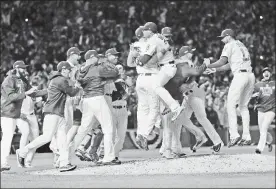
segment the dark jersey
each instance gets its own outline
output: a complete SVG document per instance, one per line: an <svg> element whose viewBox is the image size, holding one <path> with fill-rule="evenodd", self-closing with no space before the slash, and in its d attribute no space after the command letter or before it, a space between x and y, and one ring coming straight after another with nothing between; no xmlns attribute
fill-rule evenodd
<svg viewBox="0 0 276 189"><path fill-rule="evenodd" d="M257 99L257 107L256 105L257 110L262 112L273 111L275 112L275 81L262 81L255 84L254 93L259 92L259 95Z"/></svg>
<svg viewBox="0 0 276 189"><path fill-rule="evenodd" d="M114 82L115 84L115 86L117 90L118 91L113 91L112 96L112 101L121 100L122 100L127 93L126 90L127 92L127 85L123 79L119 79Z"/></svg>

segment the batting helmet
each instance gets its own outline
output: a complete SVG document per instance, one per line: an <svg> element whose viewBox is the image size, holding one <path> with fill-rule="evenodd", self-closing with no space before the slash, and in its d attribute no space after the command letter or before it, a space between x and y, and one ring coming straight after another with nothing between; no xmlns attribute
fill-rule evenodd
<svg viewBox="0 0 276 189"><path fill-rule="evenodd" d="M135 31L135 34L138 39L141 39L139 38L143 37L143 31L144 27L143 26L139 26Z"/></svg>
<svg viewBox="0 0 276 189"><path fill-rule="evenodd" d="M220 36L217 37L222 38L226 37L224 36L229 36L234 37L235 35L234 31L231 29L226 29L222 31Z"/></svg>
<svg viewBox="0 0 276 189"><path fill-rule="evenodd" d="M151 22L147 22L144 26L144 30L149 30L153 32L153 33L157 33L157 25L155 23Z"/></svg>
<svg viewBox="0 0 276 189"><path fill-rule="evenodd" d="M167 36L172 36L171 30L173 30L169 27L164 27L163 29L162 27L161 33L162 35Z"/></svg>
<svg viewBox="0 0 276 189"><path fill-rule="evenodd" d="M197 49L193 48L193 50L191 47L187 46L182 46L179 51L179 57L180 57L188 53L191 53Z"/></svg>
<svg viewBox="0 0 276 189"><path fill-rule="evenodd" d="M265 67L262 71L262 73L266 71L270 71L268 72L272 73L272 69L268 67Z"/></svg>

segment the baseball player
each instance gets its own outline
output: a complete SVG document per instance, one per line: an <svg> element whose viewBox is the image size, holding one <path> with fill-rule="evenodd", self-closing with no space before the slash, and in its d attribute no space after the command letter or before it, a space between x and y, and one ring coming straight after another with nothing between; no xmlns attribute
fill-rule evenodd
<svg viewBox="0 0 276 189"><path fill-rule="evenodd" d="M139 57L145 53L147 46L147 39L143 35L143 26L136 29L135 34L138 39L139 40L130 45L130 50L127 61L127 65L130 67L136 67L138 75L136 82L136 90L138 98L137 119L137 135L136 140L139 147L143 149L148 150L147 138L154 126L156 122L156 118L158 117L159 109L159 99L156 93L152 90L151 83L155 78L159 70L156 64L157 57L152 57L152 65L150 62L146 65L142 66L137 64Z"/></svg>
<svg viewBox="0 0 276 189"><path fill-rule="evenodd" d="M209 69L206 70L206 73L213 73L217 71L225 71L231 69L234 76L232 81L228 92L227 103L227 111L228 115L229 125L230 140L228 146L229 147L236 145L240 141L240 136L238 132L237 121L236 105L238 104L240 111L242 119L243 125L243 131L242 138L240 142L241 145L251 145L251 138L249 130L249 118L248 104L251 98L254 89L255 77L252 71L250 55L247 48L245 47L243 43L235 39L235 35L233 29L226 29L222 31L220 37L222 42L225 43L220 59L214 63L210 64L210 59L206 59L204 61Z"/></svg>
<svg viewBox="0 0 276 189"><path fill-rule="evenodd" d="M45 89L37 91L31 95L26 97L23 101L22 103L20 119L17 120L17 125L21 133L20 143L19 147L22 148L28 143L33 140L39 136L39 130L37 118L34 112L34 101L36 97L47 95L47 90ZM31 150L28 154L25 160L25 166L26 168L30 168L33 166L31 165L35 152L35 150ZM29 81L29 74L27 73L26 72L25 76L28 81Z"/></svg>
<svg viewBox="0 0 276 189"><path fill-rule="evenodd" d="M128 94L127 96L128 87L123 77L125 73L124 67L122 65L118 64L116 66L119 72L120 76L120 78L115 81L115 85L117 90L112 92L112 108L115 131L114 134L115 153L115 157L117 160L119 156L119 152L123 149L123 146L127 129L128 117L127 107L127 103L126 98L127 100Z"/></svg>
<svg viewBox="0 0 276 189"><path fill-rule="evenodd" d="M147 64L154 54L156 54L158 59L158 64L161 68L152 83L152 88L155 93L165 102L174 114L171 120L175 120L180 113L184 108L175 100L172 97L169 93L164 87L164 86L170 79L174 77L177 69L174 62L174 58L172 50L167 38L162 35L157 34L157 27L155 23L151 22L147 22L144 26L143 33L144 37L147 38L147 44L146 51L143 56L139 58L140 64L143 65ZM167 34L171 33L171 28L167 27L163 29L168 31L166 31Z"/></svg>
<svg viewBox="0 0 276 189"><path fill-rule="evenodd" d="M30 151L34 150L51 141L56 132L57 134L58 149L60 155L59 159L60 163L59 171L61 172L74 170L77 166L72 165L68 162L69 158L68 148L66 138L67 131L67 127L66 122L64 117L65 111L64 112L67 95L72 96L76 95L79 92L80 88L73 87L69 85L69 75L71 70L71 66L67 61L63 61L58 64L57 68L58 72L54 74L50 78L50 82L48 88L47 87L48 96L47 100L44 106L44 115L45 115L43 123L43 134L38 137L30 143L23 148L16 150L17 161L20 166L23 167L25 166L25 159L27 155Z"/></svg>
<svg viewBox="0 0 276 189"><path fill-rule="evenodd" d="M2 130L1 149L1 171L10 170L11 166L8 163L8 159L10 152L12 140L16 126L17 121L20 117L22 104L26 96L32 94L35 90L35 88L31 88L29 91L25 90L25 86L21 78L24 77L25 70L27 66L23 61L19 60L13 64L13 69L9 75L5 78L1 86L1 126Z"/></svg>
<svg viewBox="0 0 276 189"><path fill-rule="evenodd" d="M271 135L267 132L269 127L274 119L275 117L275 81L271 79L271 75L272 71L270 68L267 67L262 70L263 75L263 79L259 82L255 84L255 87L253 97L257 97L257 104L255 108L258 110L258 123L260 132L260 136L259 140L258 145L255 151L257 154L261 154L261 153L264 149L266 143L268 144L269 150L270 151L272 151L272 145L273 139Z"/></svg>
<svg viewBox="0 0 276 189"><path fill-rule="evenodd" d="M74 142L74 150L76 150L81 142L88 132L92 129L93 123L97 120L101 125L104 135L104 156L103 160L99 162L99 164L112 165L122 163L118 160L115 160L115 154L113 140L113 136L114 128L113 124L112 113L106 100L104 96L104 86L107 82L103 79L113 78L118 76L118 70L110 66L101 64L102 65L97 64L99 59L98 54L95 50L90 50L85 53L85 68L81 70L78 80L83 88L82 112L82 116L81 125L75 137Z"/></svg>
<svg viewBox="0 0 276 189"><path fill-rule="evenodd" d="M78 94L73 97L71 97L67 95L64 112L64 117L66 122L67 128L66 126L67 132L67 145L70 146L76 134L79 127L78 125L74 125L73 123L74 111L76 108L80 100L81 90ZM79 61L81 57L80 55L81 51L76 47L72 47L67 50L66 56L67 54L67 61L71 66L72 67L71 71L69 75L69 84L73 86L78 84L76 80L76 76L78 72L79 66ZM59 160L58 162L59 155L57 145L57 138L55 134L50 144L50 148L54 153L54 167L58 168L59 166Z"/></svg>

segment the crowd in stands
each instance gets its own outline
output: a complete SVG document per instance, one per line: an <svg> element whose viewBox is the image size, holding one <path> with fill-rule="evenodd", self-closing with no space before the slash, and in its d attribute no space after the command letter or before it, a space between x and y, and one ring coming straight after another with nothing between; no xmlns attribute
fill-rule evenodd
<svg viewBox="0 0 276 189"><path fill-rule="evenodd" d="M41 88L46 88L49 74L55 68L58 62L66 59L66 51L71 47L75 46L84 51L94 49L101 53L110 47L114 47L121 52L120 61L125 67L130 44L136 40L134 32L136 28L149 21L157 23L159 30L166 25L172 28L175 54L182 45L189 45L197 49L193 58L195 63L200 65L205 57L219 58L223 45L217 37L224 28L231 28L236 31L237 39L241 40L248 47L251 56L252 64L257 81L261 79L261 69L269 65L275 74L275 1L165 1L58 1L1 1L1 84L7 71L11 69L15 60L23 60L31 66L27 69L36 80ZM225 109L225 101L228 88L232 78L230 71L225 73L198 77L198 81L206 87L206 111L218 119L213 122L216 127L226 124ZM130 125L134 125L137 100L134 85L130 88L131 96L129 100L130 118ZM135 84L135 70L127 69L131 80Z"/></svg>

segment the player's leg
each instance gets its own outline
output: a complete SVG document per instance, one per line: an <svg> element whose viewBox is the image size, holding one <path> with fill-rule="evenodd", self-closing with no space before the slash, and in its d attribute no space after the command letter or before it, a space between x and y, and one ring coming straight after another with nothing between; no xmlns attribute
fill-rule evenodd
<svg viewBox="0 0 276 189"><path fill-rule="evenodd" d="M195 136L196 140L196 141L195 145L191 146L191 148L194 152L198 149L205 143L208 141L206 140L208 140L203 131L192 123L191 119L190 119L193 112L193 110L191 106L191 99L190 97L186 106L186 107L181 115L180 114L179 120L179 124L183 125L187 130Z"/></svg>
<svg viewBox="0 0 276 189"><path fill-rule="evenodd" d="M91 141L91 145L87 150L85 154L85 157L89 159L87 160L93 161L95 162L99 160L99 155L98 157L97 151L99 148L102 141L103 137L104 136L102 131L99 125L94 131L93 136Z"/></svg>
<svg viewBox="0 0 276 189"><path fill-rule="evenodd" d="M30 131L30 127L28 122L21 119L17 119L17 126L19 129L21 133L20 143L19 144L19 148L24 148L22 147L26 146L29 140L28 138L29 138Z"/></svg>
<svg viewBox="0 0 276 189"><path fill-rule="evenodd" d="M85 155L86 151L85 147L91 143L91 140L93 135L93 131L91 130L84 138L79 146L76 150L75 155L80 158L81 162L82 161L86 160Z"/></svg>
<svg viewBox="0 0 276 189"><path fill-rule="evenodd" d="M178 102L174 99L172 97L168 91L164 88L164 85L172 78L173 78L176 73L177 69L176 66L168 64L169 65L164 65L159 72L156 77L152 84L154 92L160 97L171 110L175 115L172 118L174 121L176 118L180 113L183 109Z"/></svg>
<svg viewBox="0 0 276 189"><path fill-rule="evenodd" d="M268 128L272 122L275 117L275 113L272 111L265 112L265 113L258 111L258 116L260 116L260 121L262 121L259 126L260 128L260 135L259 142L257 148L261 153L264 149L267 139L267 132Z"/></svg>
<svg viewBox="0 0 276 189"><path fill-rule="evenodd" d="M91 104L93 111L94 114L95 112L95 116L100 123L101 125L104 136L104 157L102 161L104 163L109 162L113 163L114 160L115 160L115 155L113 139L113 135L114 129L112 113L104 97L100 96L96 97L94 97L94 99L93 104ZM118 163L116 162L114 162L114 163Z"/></svg>
<svg viewBox="0 0 276 189"><path fill-rule="evenodd" d="M238 73L236 74L235 74L231 83L230 87L228 91L227 102L227 108L228 118L229 128L230 140L228 146L229 147L236 145L239 141L239 138L240 136L238 132L237 118L236 107L239 102L241 92L245 86L247 82L243 76L239 73Z"/></svg>
<svg viewBox="0 0 276 189"><path fill-rule="evenodd" d="M172 118L172 113L169 111L165 111L162 116L163 132L162 150L162 152L160 152L161 155L166 158L169 159L173 158L172 149L171 150L172 144L172 128L171 130L172 125L171 116Z"/></svg>
<svg viewBox="0 0 276 189"><path fill-rule="evenodd" d="M273 139L273 137L270 132L267 132L266 144L268 145L268 150L270 153L273 149L272 145Z"/></svg>
<svg viewBox="0 0 276 189"><path fill-rule="evenodd" d="M214 127L211 123L207 118L207 117L205 109L205 102L201 99L197 97L192 97L191 100L191 106L194 111L196 117L199 123L202 125L210 139L211 139L214 145L214 148L219 145L223 146L223 143L220 137L216 131ZM214 150L216 150L215 148ZM218 150L219 152L219 149Z"/></svg>
<svg viewBox="0 0 276 189"><path fill-rule="evenodd" d="M126 107L118 110L118 118L119 118L117 126L117 135L115 145L115 157L119 158L119 152L123 149L123 145L125 140L125 137L127 129L128 115Z"/></svg>
<svg viewBox="0 0 276 189"><path fill-rule="evenodd" d="M85 98L83 99L82 110L83 108L82 116L81 125L80 125L76 135L75 135L73 145L74 146L73 150L70 150L70 154L71 154L78 148L80 144L83 140L86 135L92 130L92 126L93 120L95 120L94 112L91 106L93 106L94 100L90 98Z"/></svg>
<svg viewBox="0 0 276 189"><path fill-rule="evenodd" d="M242 90L240 94L240 96L239 107L242 119L243 129L242 139L239 144L242 145L250 145L251 143L250 129L249 127L250 121L250 117L248 108L248 104L252 96L254 90L255 78L254 74L253 73L249 74L245 73L244 78L246 77L247 79L247 83L245 87Z"/></svg>
<svg viewBox="0 0 276 189"><path fill-rule="evenodd" d="M30 142L37 138L39 135L39 128L37 120L37 117L34 115L29 115L28 118L30 121L30 131L29 138ZM33 159L34 157L34 156L36 149L32 149L34 150L30 150L25 160L25 164L26 168L28 165L30 168Z"/></svg>
<svg viewBox="0 0 276 189"><path fill-rule="evenodd" d="M8 164L8 158L10 153L11 145L14 133L16 126L16 119L4 117L1 117L1 127L2 131L1 146L1 171L4 170L10 170L10 166Z"/></svg>
<svg viewBox="0 0 276 189"><path fill-rule="evenodd" d="M24 160L29 152L29 151L34 150L51 141L52 138L56 132L58 127L59 119L60 121L60 116L55 115L51 114L47 114L44 119L43 126L43 134L38 137L34 140L24 147L17 150L16 153L18 154L17 156L18 164L22 166L24 166L24 163L20 162L20 158Z"/></svg>

